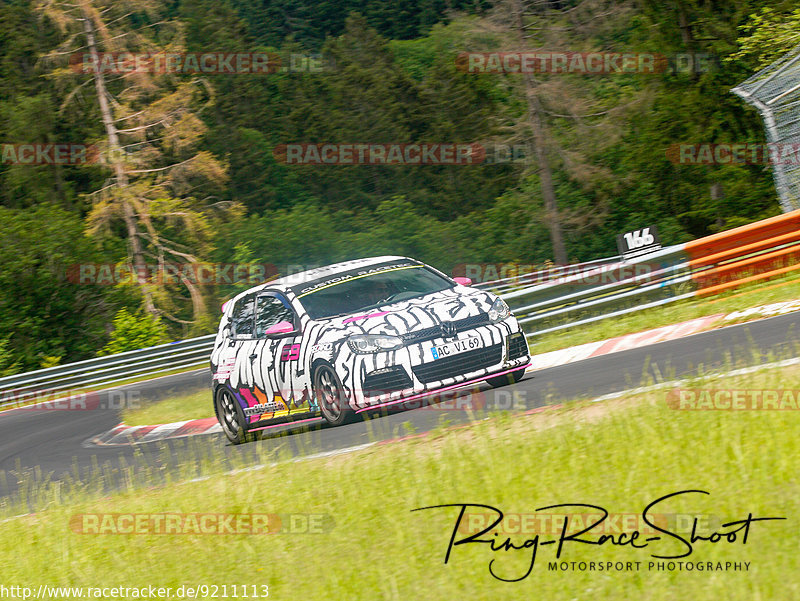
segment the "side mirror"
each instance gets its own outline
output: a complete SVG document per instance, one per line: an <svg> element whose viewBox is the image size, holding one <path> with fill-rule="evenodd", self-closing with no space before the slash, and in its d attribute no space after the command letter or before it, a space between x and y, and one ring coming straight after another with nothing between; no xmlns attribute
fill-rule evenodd
<svg viewBox="0 0 800 601"><path fill-rule="evenodd" d="M452 279L458 284L464 286L471 286L473 282L470 278L466 277L456 277Z"/></svg>
<svg viewBox="0 0 800 601"><path fill-rule="evenodd" d="M287 321L281 321L271 326L265 330L264 335L267 336L273 335L280 334L290 333L294 331L294 326L291 322Z"/></svg>

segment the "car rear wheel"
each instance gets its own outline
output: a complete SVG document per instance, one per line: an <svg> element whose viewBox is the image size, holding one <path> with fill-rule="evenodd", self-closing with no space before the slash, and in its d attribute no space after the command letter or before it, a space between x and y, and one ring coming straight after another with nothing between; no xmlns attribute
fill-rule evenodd
<svg viewBox="0 0 800 601"><path fill-rule="evenodd" d="M516 383L521 380L525 373L525 368L520 368L520 369L492 378L487 378L486 381L489 385L495 388Z"/></svg>
<svg viewBox="0 0 800 601"><path fill-rule="evenodd" d="M246 421L246 417L240 405L233 396L230 390L224 387L219 387L215 394L215 403L218 420L225 435L232 444L239 444L253 440L254 438L253 433L247 434L244 428Z"/></svg>
<svg viewBox="0 0 800 601"><path fill-rule="evenodd" d="M349 404L338 376L331 366L323 364L314 371L313 386L314 394L323 417L329 424L336 426L346 423L352 420L355 414Z"/></svg>

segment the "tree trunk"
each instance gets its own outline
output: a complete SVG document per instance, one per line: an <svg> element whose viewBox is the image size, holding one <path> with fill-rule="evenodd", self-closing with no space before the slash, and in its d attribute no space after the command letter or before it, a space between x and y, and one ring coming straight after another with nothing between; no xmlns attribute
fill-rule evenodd
<svg viewBox="0 0 800 601"><path fill-rule="evenodd" d="M545 218L549 229L555 264L567 264L567 255L564 244L557 203L552 177L552 172L547 158L546 135L545 128L542 118L543 111L535 91L536 85L532 75L524 72L525 94L528 110L528 121L532 131L539 172L541 188L545 209ZM525 47L525 32L523 18L523 11L520 0L514 0L515 27L521 50Z"/></svg>
<svg viewBox="0 0 800 601"><path fill-rule="evenodd" d="M710 188L710 194L713 206L715 207L716 217L715 223L717 231L721 231L723 229L725 221L722 217L721 202L724 198L724 192L722 184L719 182L714 182Z"/></svg>
<svg viewBox="0 0 800 601"><path fill-rule="evenodd" d="M89 50L94 68L93 76L103 123L108 140L109 159L115 174L117 186L123 190L128 184L128 177L124 170L123 155L116 128L107 99L108 94L103 74L99 67L100 63L95 37L93 24L88 6L88 0L82 0L81 5L84 27L87 38L87 46ZM137 226L135 212L129 201L122 198L123 217L126 227L136 276L135 281L139 284L143 297L146 310L154 315L158 315L151 293L145 280L146 268L141 242Z"/></svg>

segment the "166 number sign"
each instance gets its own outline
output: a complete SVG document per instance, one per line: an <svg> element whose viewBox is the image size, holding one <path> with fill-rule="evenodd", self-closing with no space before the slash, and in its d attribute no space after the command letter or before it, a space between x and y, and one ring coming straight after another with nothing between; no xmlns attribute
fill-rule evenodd
<svg viewBox="0 0 800 601"><path fill-rule="evenodd" d="M661 248L660 240L655 226L651 226L625 233L617 236L617 242L619 251L623 258L628 258L645 254L652 252Z"/></svg>

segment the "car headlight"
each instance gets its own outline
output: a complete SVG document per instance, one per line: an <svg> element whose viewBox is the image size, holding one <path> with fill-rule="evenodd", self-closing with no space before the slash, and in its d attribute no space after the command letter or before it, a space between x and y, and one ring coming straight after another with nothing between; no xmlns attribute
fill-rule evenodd
<svg viewBox="0 0 800 601"><path fill-rule="evenodd" d="M363 354L394 350L403 346L403 341L400 337L391 335L382 335L368 334L366 335L353 335L348 338L348 344L351 350L356 353Z"/></svg>
<svg viewBox="0 0 800 601"><path fill-rule="evenodd" d="M495 322L506 319L510 314L510 310L508 306L501 298L497 298L488 312L488 314L490 321Z"/></svg>

